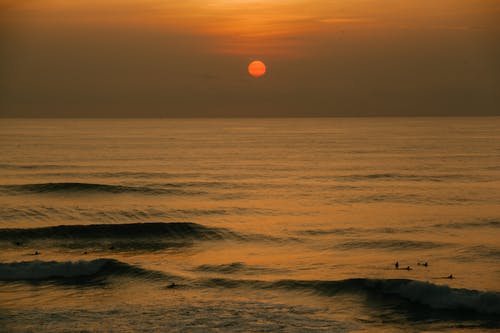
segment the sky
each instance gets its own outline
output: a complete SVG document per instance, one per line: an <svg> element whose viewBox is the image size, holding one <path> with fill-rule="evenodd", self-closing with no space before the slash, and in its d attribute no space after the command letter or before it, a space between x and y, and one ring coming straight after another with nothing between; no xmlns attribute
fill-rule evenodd
<svg viewBox="0 0 500 333"><path fill-rule="evenodd" d="M293 116L448 116L500 115L500 0L494 0L149 0L0 0L0 117L270 117ZM248 75L247 66L252 60L262 60L267 66L267 73L258 79Z"/></svg>

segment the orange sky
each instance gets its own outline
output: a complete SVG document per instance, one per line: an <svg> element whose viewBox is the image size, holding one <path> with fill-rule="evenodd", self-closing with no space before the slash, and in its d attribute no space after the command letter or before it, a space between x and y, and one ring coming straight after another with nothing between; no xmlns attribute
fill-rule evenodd
<svg viewBox="0 0 500 333"><path fill-rule="evenodd" d="M98 116L174 116L323 115L450 114L499 114L500 49L498 39L500 28L500 2L492 0L381 1L367 0L320 1L290 0L263 1L243 0L169 0L46 0L12 1L0 0L3 47L6 51L0 63L4 75L0 82L1 116ZM246 66L253 59L263 59L268 66L269 73L257 82L247 75Z"/></svg>

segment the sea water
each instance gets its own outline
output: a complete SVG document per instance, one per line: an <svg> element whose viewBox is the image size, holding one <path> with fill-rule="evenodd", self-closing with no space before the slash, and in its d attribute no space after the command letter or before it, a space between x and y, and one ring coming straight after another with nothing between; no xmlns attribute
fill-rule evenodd
<svg viewBox="0 0 500 333"><path fill-rule="evenodd" d="M494 331L500 328L500 118L470 118L169 119L82 120L78 119L1 119L0 127L0 332L347 332Z"/></svg>

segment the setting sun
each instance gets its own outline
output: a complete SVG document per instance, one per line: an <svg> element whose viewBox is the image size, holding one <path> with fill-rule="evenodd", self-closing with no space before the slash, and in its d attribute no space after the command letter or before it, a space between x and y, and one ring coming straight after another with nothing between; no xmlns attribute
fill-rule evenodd
<svg viewBox="0 0 500 333"><path fill-rule="evenodd" d="M266 72L266 65L261 61L257 60L251 62L248 67L248 71L250 75L256 78L263 76Z"/></svg>

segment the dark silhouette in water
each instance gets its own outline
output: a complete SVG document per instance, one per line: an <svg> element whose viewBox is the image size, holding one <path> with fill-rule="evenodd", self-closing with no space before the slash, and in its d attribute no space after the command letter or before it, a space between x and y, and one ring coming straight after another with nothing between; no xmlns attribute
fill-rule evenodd
<svg viewBox="0 0 500 333"><path fill-rule="evenodd" d="M116 249L115 248L114 246L111 246L107 249L112 250Z"/></svg>
<svg viewBox="0 0 500 333"><path fill-rule="evenodd" d="M429 267L428 266L428 262L420 263L420 262L416 264L419 266Z"/></svg>
<svg viewBox="0 0 500 333"><path fill-rule="evenodd" d="M42 254L38 251L35 251L32 255L36 255L34 256L39 255Z"/></svg>
<svg viewBox="0 0 500 333"><path fill-rule="evenodd" d="M395 269L399 269L399 263L397 260L395 263Z"/></svg>
<svg viewBox="0 0 500 333"><path fill-rule="evenodd" d="M454 278L452 274L451 274L446 278L451 279L453 279Z"/></svg>
<svg viewBox="0 0 500 333"><path fill-rule="evenodd" d="M409 266L408 265L405 269L409 271L413 269Z"/></svg>
<svg viewBox="0 0 500 333"><path fill-rule="evenodd" d="M176 282L174 282L167 286L168 289L172 289L178 286L174 283Z"/></svg>
<svg viewBox="0 0 500 333"><path fill-rule="evenodd" d="M15 243L16 246L20 246L23 244L21 242L17 241Z"/></svg>

